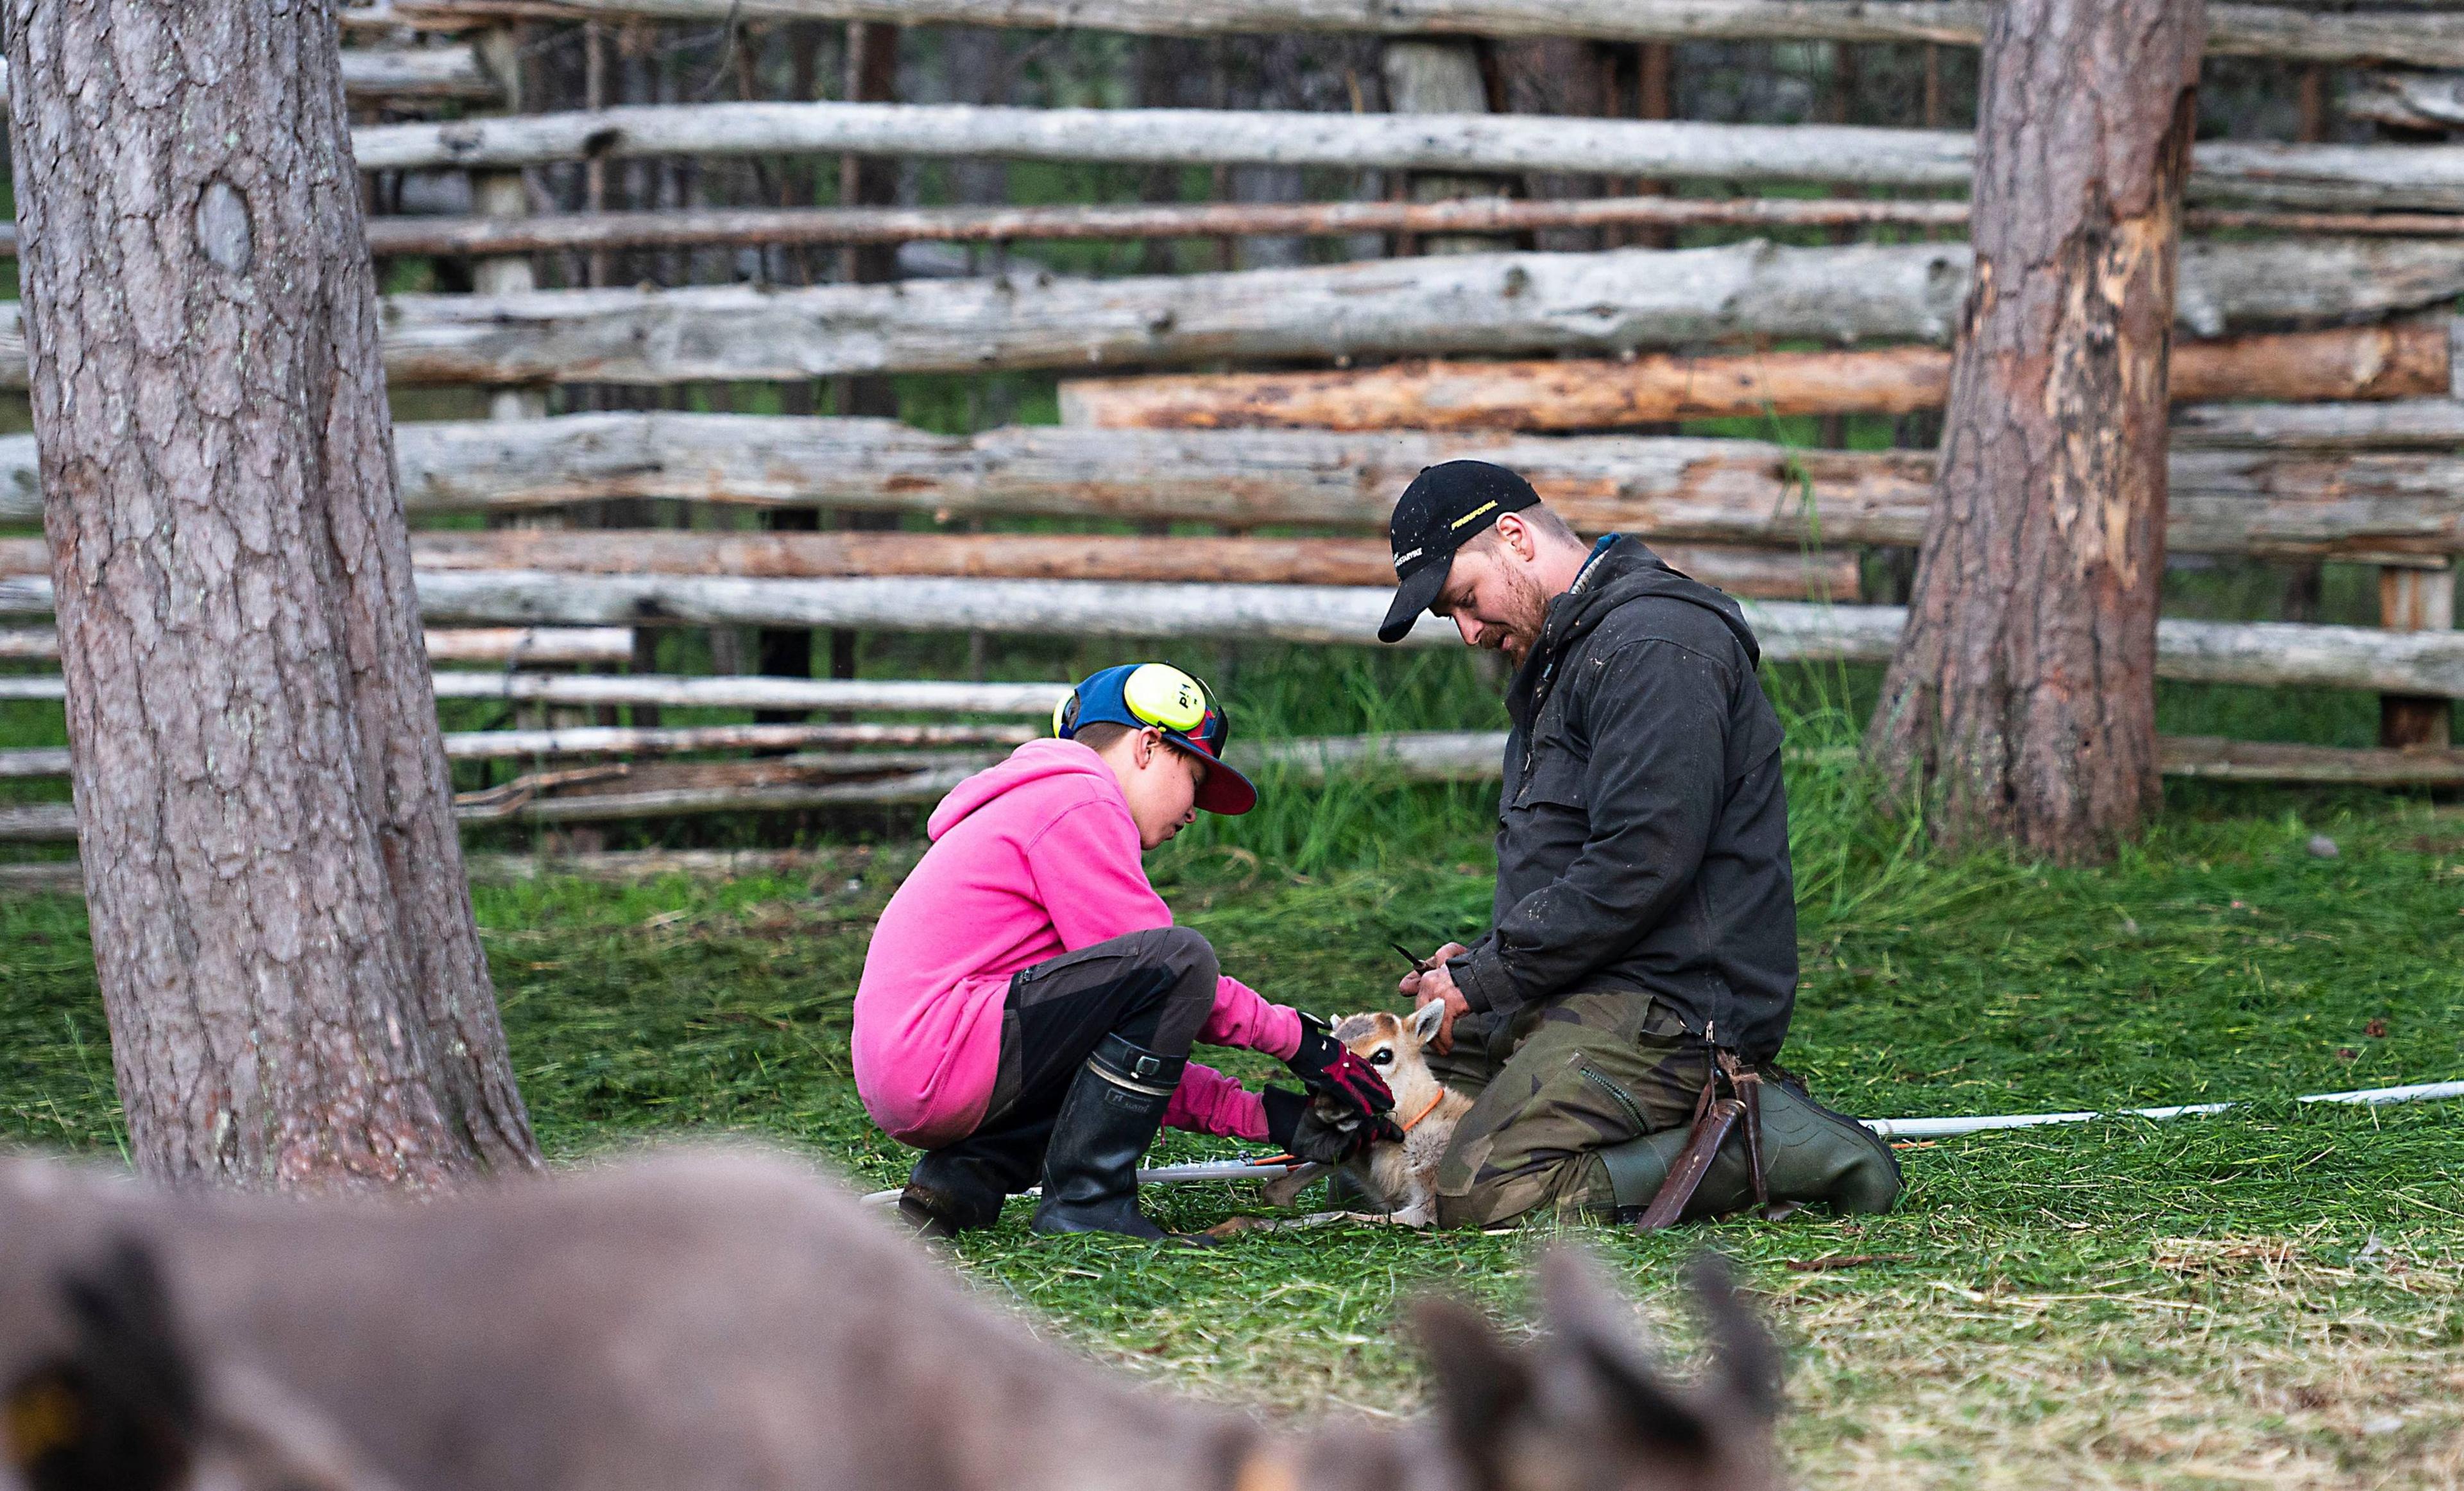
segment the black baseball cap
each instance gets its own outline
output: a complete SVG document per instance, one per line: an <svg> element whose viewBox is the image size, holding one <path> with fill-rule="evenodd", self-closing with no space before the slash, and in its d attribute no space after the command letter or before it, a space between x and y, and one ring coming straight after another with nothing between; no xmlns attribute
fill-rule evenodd
<svg viewBox="0 0 2464 1491"><path fill-rule="evenodd" d="M1538 505L1541 501L1527 480L1506 467L1464 458L1423 468L1399 499L1389 526L1398 591L1378 632L1379 641L1393 644L1407 634L1443 589L1455 553L1465 544L1489 528L1500 515Z"/></svg>

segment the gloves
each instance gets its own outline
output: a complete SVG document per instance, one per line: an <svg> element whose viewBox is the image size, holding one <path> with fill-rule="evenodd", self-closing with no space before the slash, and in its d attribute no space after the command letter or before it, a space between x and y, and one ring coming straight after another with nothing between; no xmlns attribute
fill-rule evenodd
<svg viewBox="0 0 2464 1491"><path fill-rule="evenodd" d="M1336 1166L1354 1157L1375 1139L1400 1137L1400 1129L1388 1118L1366 1118L1336 1105L1313 1100L1303 1094L1269 1086L1261 1093L1270 1141L1300 1160Z"/></svg>
<svg viewBox="0 0 2464 1491"><path fill-rule="evenodd" d="M1376 1071L1331 1035L1323 1020L1302 1012L1303 1032L1299 1048L1286 1062L1311 1095L1347 1108L1362 1117L1373 1118L1392 1111L1394 1103L1391 1092Z"/></svg>

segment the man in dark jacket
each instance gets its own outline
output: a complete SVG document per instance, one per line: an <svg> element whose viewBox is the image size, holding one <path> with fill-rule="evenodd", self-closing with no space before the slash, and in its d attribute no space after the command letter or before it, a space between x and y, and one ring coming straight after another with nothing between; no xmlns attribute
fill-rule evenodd
<svg viewBox="0 0 2464 1491"><path fill-rule="evenodd" d="M1761 1130L1774 1200L1824 1200L1842 1210L1883 1210L1899 1189L1889 1150L1860 1126L1815 1106L1773 1063L1792 1016L1798 966L1779 722L1757 679L1758 644L1734 600L1666 567L1639 540L1613 535L1587 546L1512 471L1471 460L1426 469L1399 501L1391 528L1399 590L1379 638L1397 641L1426 611L1452 620L1467 644L1504 652L1516 662L1500 812L1494 927L1470 946L1447 944L1401 987L1419 1005L1441 1000L1440 1077L1479 1098L1458 1128L1439 1175L1441 1222L1489 1226L1546 1207L1563 1214L1639 1212L1665 1176L1723 1052L1744 1069L1770 1072ZM1686 1214L1728 1209L1751 1189L1739 1150Z"/></svg>

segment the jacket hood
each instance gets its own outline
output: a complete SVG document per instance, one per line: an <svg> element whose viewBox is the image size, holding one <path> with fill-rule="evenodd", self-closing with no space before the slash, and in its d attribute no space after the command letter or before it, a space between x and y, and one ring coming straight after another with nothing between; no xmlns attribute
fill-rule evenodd
<svg viewBox="0 0 2464 1491"><path fill-rule="evenodd" d="M1577 588L1551 599L1540 634L1508 691L1509 711L1529 701L1551 662L1597 627L1618 607L1644 596L1678 600L1711 612L1737 637L1752 667L1760 663L1759 644L1735 599L1671 567L1638 538L1620 536L1593 563Z"/></svg>
<svg viewBox="0 0 2464 1491"><path fill-rule="evenodd" d="M1005 760L962 781L942 799L928 818L927 836L935 841L964 819L1004 794L1023 786L1057 777L1080 776L1089 779L1089 786L1118 797L1119 786L1109 767L1092 748L1074 741L1044 738L1022 745Z"/></svg>

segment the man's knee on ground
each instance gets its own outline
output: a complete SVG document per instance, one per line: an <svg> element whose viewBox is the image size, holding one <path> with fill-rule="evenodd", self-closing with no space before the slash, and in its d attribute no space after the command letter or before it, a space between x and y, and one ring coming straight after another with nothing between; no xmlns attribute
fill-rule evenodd
<svg viewBox="0 0 2464 1491"><path fill-rule="evenodd" d="M1436 1180L1436 1221L1444 1228L1491 1228L1513 1224L1533 1216L1585 1210L1601 1169L1595 1154L1579 1149L1527 1150L1515 1141L1525 1136L1509 1133L1462 1136L1442 1159Z"/></svg>
<svg viewBox="0 0 2464 1491"><path fill-rule="evenodd" d="M1441 1174L1435 1220L1441 1228L1489 1229L1551 1215L1567 1220L1600 1210L1592 1194L1600 1169L1595 1155L1571 1154L1558 1161L1507 1175L1485 1175L1446 1184L1451 1177Z"/></svg>

